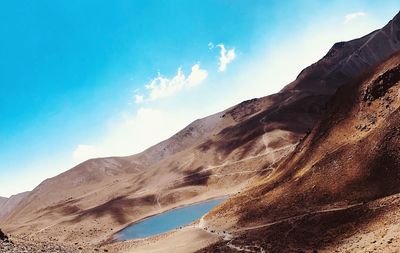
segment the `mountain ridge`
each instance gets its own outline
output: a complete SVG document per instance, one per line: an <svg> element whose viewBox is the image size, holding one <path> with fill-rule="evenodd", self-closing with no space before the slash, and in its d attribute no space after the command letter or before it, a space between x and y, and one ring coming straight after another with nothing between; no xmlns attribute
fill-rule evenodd
<svg viewBox="0 0 400 253"><path fill-rule="evenodd" d="M0 218L0 223L7 230L20 235L46 238L50 235L61 241L82 241L82 236L73 233L79 228L86 237L85 244L97 244L106 242L114 234L107 227L122 228L133 221L185 204L239 192L250 183L257 182L270 175L277 175L273 172L307 135L326 110L326 105L338 88L345 83L366 73L400 48L400 13L384 27L361 38L345 42L336 43L321 60L302 71L296 80L284 87L280 92L261 98L245 101L223 111L193 122L172 137L133 156L91 159L56 177L46 180L26 196L6 217ZM369 56L374 48L379 49ZM383 49L380 45L389 45Z"/></svg>
<svg viewBox="0 0 400 253"><path fill-rule="evenodd" d="M391 247L386 245L386 241L395 242L400 239L395 233L382 237L371 234L375 231L385 232L399 225L397 219L399 211L400 175L398 169L400 162L397 154L400 150L399 136L400 102L398 95L400 90L400 51L397 52L377 67L341 87L327 106L327 110L310 133L282 163L268 176L253 183L243 192L232 198L206 216L206 220L211 229L228 231L234 233L236 225L243 228L236 233L237 239L235 245L268 245L275 252L294 252L300 250L312 250L316 248L328 252L336 251L359 250L370 245L369 241L360 241L363 235L369 240L381 243L380 250L387 252L396 252L400 244L395 244ZM208 250L230 247L223 242L208 248ZM273 240L275 236L280 236L281 240Z"/></svg>

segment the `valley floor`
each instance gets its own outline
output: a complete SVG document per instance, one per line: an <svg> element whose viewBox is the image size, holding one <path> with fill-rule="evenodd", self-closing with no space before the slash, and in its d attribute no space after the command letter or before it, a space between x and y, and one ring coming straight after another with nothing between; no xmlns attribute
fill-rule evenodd
<svg viewBox="0 0 400 253"><path fill-rule="evenodd" d="M61 253L108 252L137 253L155 253L226 252L317 252L321 253L336 252L383 252L391 253L400 252L400 194L390 196L367 203L357 203L345 206L329 208L265 224L260 224L249 227L238 227L233 231L218 231L209 226L202 219L180 229L144 239L116 242L95 248L70 247L61 245L55 241L39 242L31 240L22 240L18 238L11 238L13 244L0 241L0 253L50 252Z"/></svg>
<svg viewBox="0 0 400 253"><path fill-rule="evenodd" d="M117 252L130 253L168 253L172 252L177 253L182 253L195 252L212 244L218 242L220 238L197 227L197 225L190 225L180 229L178 229L164 234L140 240L136 240L116 243L109 246Z"/></svg>
<svg viewBox="0 0 400 253"><path fill-rule="evenodd" d="M148 238L107 244L100 247L86 247L82 244L67 246L61 245L48 234L47 242L41 236L40 241L29 239L10 238L15 244L0 242L0 253L41 252L67 253L99 252L148 253L189 252L306 252L311 252L315 250L319 252L400 252L400 193L391 196L366 203L356 203L338 206L333 206L264 224L261 218L259 223L251 226L243 227L238 226L233 231L218 231L207 224L203 219L180 229Z"/></svg>

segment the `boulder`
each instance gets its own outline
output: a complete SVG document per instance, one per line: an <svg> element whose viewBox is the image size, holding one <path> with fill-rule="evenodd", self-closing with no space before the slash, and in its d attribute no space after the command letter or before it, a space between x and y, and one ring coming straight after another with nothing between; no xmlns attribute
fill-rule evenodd
<svg viewBox="0 0 400 253"><path fill-rule="evenodd" d="M8 237L5 233L4 234L0 228L0 230L0 240L3 241L8 241Z"/></svg>

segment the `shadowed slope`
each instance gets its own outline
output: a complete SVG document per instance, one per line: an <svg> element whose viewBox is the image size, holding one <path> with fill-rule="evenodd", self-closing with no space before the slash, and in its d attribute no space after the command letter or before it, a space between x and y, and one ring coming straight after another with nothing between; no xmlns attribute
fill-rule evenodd
<svg viewBox="0 0 400 253"><path fill-rule="evenodd" d="M239 244L244 245L251 243L245 238L250 237L264 245L268 244L277 252L286 252L290 245L295 248L314 247L326 247L332 245L340 245L341 241L359 231L375 231L369 226L375 223L389 225L397 223L385 212L398 212L398 198L381 201L382 208L373 208L379 199L400 193L400 127L400 53L397 53L378 68L340 88L328 106L328 110L306 139L301 142L290 156L273 172L267 177L254 183L244 192L234 197L208 215L208 222L213 228L236 230L236 227L242 227L238 232ZM273 241L276 235L282 236L278 242ZM225 243L213 246L225 248Z"/></svg>

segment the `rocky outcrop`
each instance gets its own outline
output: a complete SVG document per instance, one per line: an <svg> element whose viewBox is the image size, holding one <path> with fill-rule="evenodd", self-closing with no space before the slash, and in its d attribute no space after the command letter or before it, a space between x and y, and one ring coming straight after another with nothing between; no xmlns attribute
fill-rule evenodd
<svg viewBox="0 0 400 253"><path fill-rule="evenodd" d="M8 241L8 237L0 228L0 241Z"/></svg>
<svg viewBox="0 0 400 253"><path fill-rule="evenodd" d="M392 69L388 70L377 78L377 79L373 81L371 85L367 88L364 94L363 100L371 102L384 96L391 87L400 83L400 64Z"/></svg>

